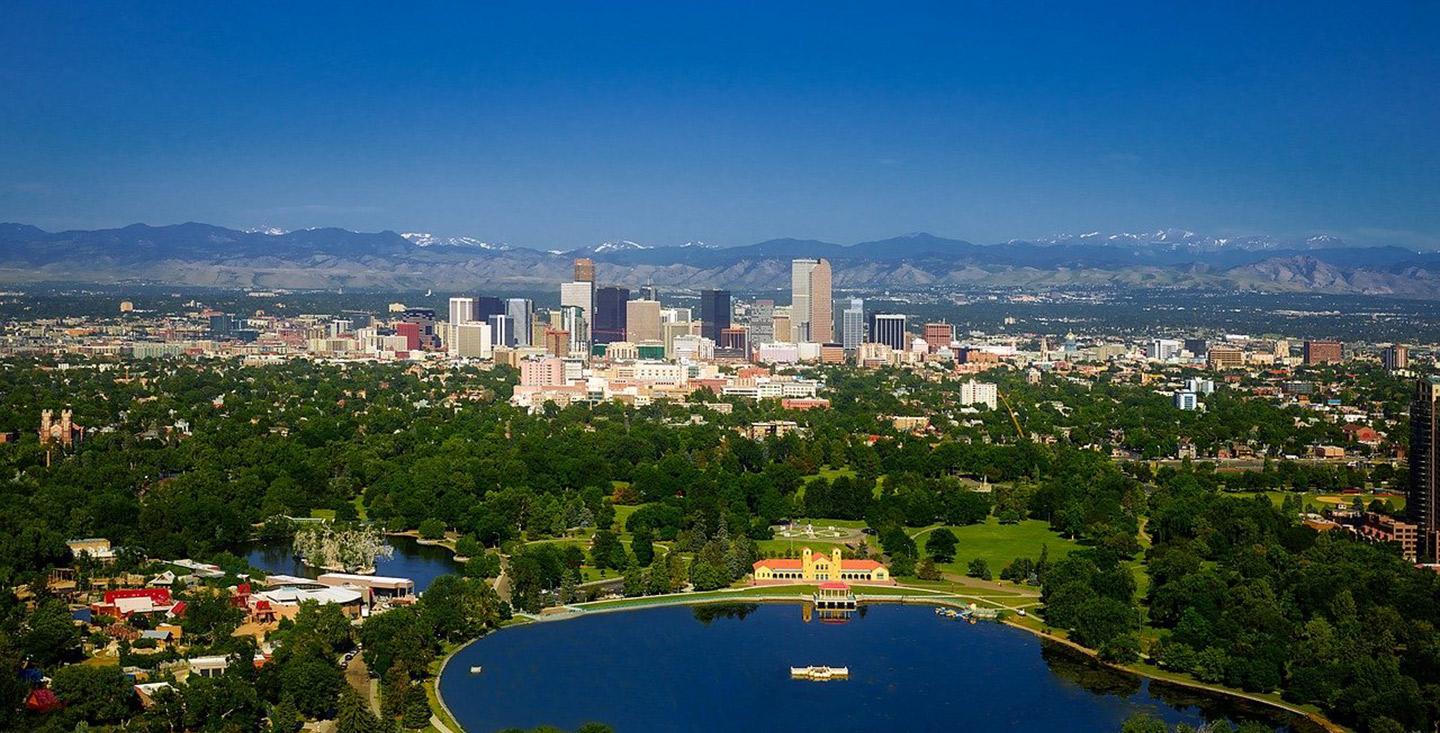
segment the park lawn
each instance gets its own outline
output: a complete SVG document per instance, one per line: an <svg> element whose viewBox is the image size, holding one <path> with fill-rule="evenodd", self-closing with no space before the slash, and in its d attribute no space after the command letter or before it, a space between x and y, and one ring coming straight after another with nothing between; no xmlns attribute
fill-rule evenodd
<svg viewBox="0 0 1440 733"><path fill-rule="evenodd" d="M336 517L336 511L332 509L320 509L312 509L310 515L312 519L320 519L328 521L334 521Z"/></svg>
<svg viewBox="0 0 1440 733"><path fill-rule="evenodd" d="M615 512L615 523L614 530L621 533L625 533L625 525L631 515L644 506L644 504L632 505L628 505L614 504L613 508Z"/></svg>
<svg viewBox="0 0 1440 733"><path fill-rule="evenodd" d="M1262 494L1268 497L1276 506L1280 506L1287 496L1300 495L1306 507L1318 511L1328 508L1346 508L1358 497L1366 507L1373 500L1389 501L1397 511L1404 510L1407 498L1403 495L1388 495L1383 497L1368 493L1360 494L1349 494L1314 492L1289 492L1272 490L1260 492L1247 491L1237 492L1223 492L1223 495L1239 498L1250 498Z"/></svg>
<svg viewBox="0 0 1440 733"><path fill-rule="evenodd" d="M761 554L767 556L783 556L788 550L793 550L798 558L801 548L808 547L818 551L823 550L827 552L836 546L844 546L843 542L837 540L816 538L812 539L807 538L785 539L778 539L759 540L755 542Z"/></svg>
<svg viewBox="0 0 1440 733"><path fill-rule="evenodd" d="M1048 558L1052 563L1061 559L1082 546L1077 541L1065 539L1050 529L1048 523L1040 520L1024 520L1015 524L1001 525L996 517L990 516L984 523L950 528L958 538L954 562L938 565L943 571L965 574L971 561L976 558L984 558L993 576L998 577L1001 570L1013 560L1019 557L1038 559L1042 545L1048 548ZM923 558L925 542L929 533L928 529L914 538Z"/></svg>
<svg viewBox="0 0 1440 733"><path fill-rule="evenodd" d="M827 480L833 480L838 477L843 476L853 478L857 475L855 470L847 467L843 468L833 468L826 466L822 466L815 474L811 474L801 477L801 484L798 488L795 494L796 501L803 500L806 487L813 481L823 478Z"/></svg>

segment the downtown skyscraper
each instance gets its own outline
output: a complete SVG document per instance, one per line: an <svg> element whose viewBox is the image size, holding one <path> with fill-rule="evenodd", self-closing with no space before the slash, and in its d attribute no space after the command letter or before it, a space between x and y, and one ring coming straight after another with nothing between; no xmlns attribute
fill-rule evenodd
<svg viewBox="0 0 1440 733"><path fill-rule="evenodd" d="M731 303L731 293L727 290L702 290L701 295L701 336L708 338L717 343L721 342L721 332L730 327L732 314Z"/></svg>
<svg viewBox="0 0 1440 733"><path fill-rule="evenodd" d="M834 322L831 266L826 259L794 259L792 263L792 310L791 317L793 340L826 343L833 341Z"/></svg>

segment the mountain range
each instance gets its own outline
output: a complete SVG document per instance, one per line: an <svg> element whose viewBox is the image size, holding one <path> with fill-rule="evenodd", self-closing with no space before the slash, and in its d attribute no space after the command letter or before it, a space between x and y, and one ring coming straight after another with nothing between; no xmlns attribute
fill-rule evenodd
<svg viewBox="0 0 1440 733"><path fill-rule="evenodd" d="M290 231L269 228L244 231L199 223L48 232L32 225L0 223L0 283L137 283L272 288L474 289L495 286L550 288L570 277L575 256L595 259L598 279L607 283L694 288L777 289L788 287L790 258L823 257L831 261L837 288L904 288L940 286L996 286L1041 289L1069 286L1197 287L1287 292L1308 291L1440 298L1440 254L1390 246L1351 246L1334 236L1287 240L1265 237L1217 237L1176 229L1139 233L1089 233L982 245L920 233L846 245L810 239L775 239L744 246L719 247L701 242L656 247L627 240L545 251L473 238L396 232L360 233L332 227Z"/></svg>

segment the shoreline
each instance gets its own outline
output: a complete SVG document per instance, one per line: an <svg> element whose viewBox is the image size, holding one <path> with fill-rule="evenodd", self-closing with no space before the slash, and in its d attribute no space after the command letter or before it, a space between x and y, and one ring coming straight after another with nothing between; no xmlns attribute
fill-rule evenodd
<svg viewBox="0 0 1440 733"><path fill-rule="evenodd" d="M1248 692L1179 677L1162 677L1129 666L1108 662L1099 658L1098 652L1068 639L1005 618L1000 621L1009 627L1025 631L1046 641L1062 645L1085 656L1094 662L1116 671L1154 681L1231 697L1253 703L1269 706L1308 720L1328 733L1351 733L1351 729L1344 727L1322 715L1293 706L1287 702L1268 699Z"/></svg>
<svg viewBox="0 0 1440 733"><path fill-rule="evenodd" d="M1165 684L1170 684L1268 706L1309 721L1328 733L1351 733L1349 729L1320 714L1241 691L1186 679L1156 676L1144 670L1100 660L1096 651L1043 630L1030 627L1008 618L999 621L1009 627L1027 632L1041 639L1063 645L1110 669ZM741 602L766 603L804 603L804 595L765 595L745 596L742 587L730 596L713 595L702 598L686 598L687 594L670 594L637 598L634 603L613 603L592 609L588 607L592 602L572 606L583 610L555 614L544 618L516 617L525 619L520 625L555 622L596 614L641 610L649 608ZM868 602L908 605L933 605L968 607L968 602L956 597L948 597L945 592L922 588L909 588L918 592L914 595L872 596L863 599ZM467 732L445 702L441 689L441 678L451 659L464 649L494 633L493 631L468 641L455 648L442 660L434 681L436 699L447 715Z"/></svg>

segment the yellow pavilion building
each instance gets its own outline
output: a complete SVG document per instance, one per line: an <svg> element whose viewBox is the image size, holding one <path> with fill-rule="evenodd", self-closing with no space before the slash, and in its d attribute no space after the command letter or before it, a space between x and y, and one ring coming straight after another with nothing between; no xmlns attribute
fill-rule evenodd
<svg viewBox="0 0 1440 733"><path fill-rule="evenodd" d="M889 584L893 582L887 567L877 561L865 559L843 559L840 548L834 548L830 554L816 553L806 546L801 552L801 558L773 558L756 561L753 565L753 578L755 583L817 583L829 581L839 581L855 583L880 583Z"/></svg>

